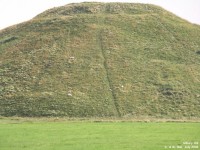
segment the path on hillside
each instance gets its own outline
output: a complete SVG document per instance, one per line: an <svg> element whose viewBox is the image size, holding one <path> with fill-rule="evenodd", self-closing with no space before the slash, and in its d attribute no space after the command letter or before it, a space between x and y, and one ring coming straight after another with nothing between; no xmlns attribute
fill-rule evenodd
<svg viewBox="0 0 200 150"><path fill-rule="evenodd" d="M104 46L103 43L103 38L102 33L103 35L103 29L100 29L98 32L97 39L99 46L100 47L103 58L104 63L103 61L104 68L106 72L106 76L108 83L109 88L111 92L114 103L117 113L118 116L121 117L121 113L120 113L118 101L116 96L115 92L111 79L110 80L108 69L109 69L107 63L107 59Z"/></svg>

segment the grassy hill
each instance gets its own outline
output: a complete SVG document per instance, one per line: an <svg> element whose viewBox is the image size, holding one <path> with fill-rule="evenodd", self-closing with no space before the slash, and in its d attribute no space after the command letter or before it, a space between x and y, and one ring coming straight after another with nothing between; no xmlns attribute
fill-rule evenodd
<svg viewBox="0 0 200 150"><path fill-rule="evenodd" d="M0 116L56 116L79 117L140 117L145 116L161 118L189 118L193 117L200 118L200 26L192 24L157 6L144 4L112 3L81 3L77 4L71 4L61 7L50 9L37 16L31 20L5 29L0 31Z"/></svg>

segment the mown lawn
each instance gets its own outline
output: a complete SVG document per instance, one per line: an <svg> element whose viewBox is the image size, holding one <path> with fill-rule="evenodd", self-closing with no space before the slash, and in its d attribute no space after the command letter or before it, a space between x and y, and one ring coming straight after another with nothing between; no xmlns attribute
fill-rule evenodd
<svg viewBox="0 0 200 150"><path fill-rule="evenodd" d="M3 150L158 150L171 149L170 146L175 146L178 150L177 146L182 146L182 149L185 149L190 146L190 149L198 149L200 140L200 123L160 123L152 122L148 123L142 122L102 122L76 121L78 122L70 121L61 121L56 122L42 121L27 121L23 122L19 121L7 121L0 119L0 149ZM190 145L187 143L192 142Z"/></svg>

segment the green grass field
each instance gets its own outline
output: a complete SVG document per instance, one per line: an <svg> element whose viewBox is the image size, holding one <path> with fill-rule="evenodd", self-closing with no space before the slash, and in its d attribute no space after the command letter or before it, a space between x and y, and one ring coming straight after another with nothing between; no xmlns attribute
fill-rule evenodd
<svg viewBox="0 0 200 150"><path fill-rule="evenodd" d="M100 122L78 121L59 121L55 122L43 121L30 121L10 120L0 119L0 149L3 150L158 150L171 149L170 146L175 146L177 150L181 145L183 150L184 149L189 146L191 150L192 149L198 149L200 140L200 123L175 123L171 122L165 123L148 122L150 123L140 122ZM189 145L188 142L193 142Z"/></svg>

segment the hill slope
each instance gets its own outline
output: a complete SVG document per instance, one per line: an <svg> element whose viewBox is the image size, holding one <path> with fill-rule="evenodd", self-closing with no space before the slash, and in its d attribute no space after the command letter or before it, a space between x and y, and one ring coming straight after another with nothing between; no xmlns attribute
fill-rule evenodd
<svg viewBox="0 0 200 150"><path fill-rule="evenodd" d="M0 73L1 77L0 98L0 115L5 116L58 116L81 117L135 117L146 116L174 118L191 117L200 117L200 26L193 25L154 5L138 4L114 3L81 3L79 4L72 4L48 10L29 21L17 25L0 31Z"/></svg>

